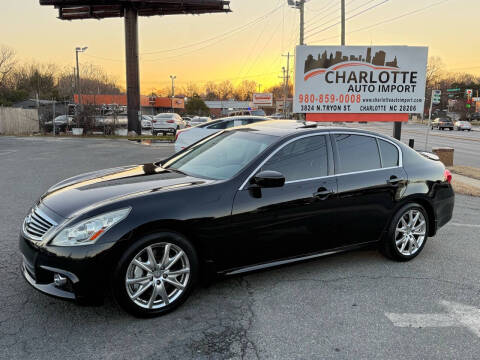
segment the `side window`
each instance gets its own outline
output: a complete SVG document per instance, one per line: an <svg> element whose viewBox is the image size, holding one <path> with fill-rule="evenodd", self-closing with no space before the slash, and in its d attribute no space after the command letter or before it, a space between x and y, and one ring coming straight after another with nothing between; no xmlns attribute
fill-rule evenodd
<svg viewBox="0 0 480 360"><path fill-rule="evenodd" d="M285 176L286 181L290 181L314 178L320 177L328 175L328 162L326 138L323 135L306 137L295 141L285 146L280 150L262 166L262 170L271 170L280 172Z"/></svg>
<svg viewBox="0 0 480 360"><path fill-rule="evenodd" d="M380 157L376 141L377 139L369 136L346 134L338 134L335 135L337 147L339 153L340 167L341 167L339 173L347 173L381 168Z"/></svg>
<svg viewBox="0 0 480 360"><path fill-rule="evenodd" d="M392 144L386 141L378 139L378 143L379 145L382 162L382 165L384 168L389 167L394 167L399 165L399 156L398 149Z"/></svg>

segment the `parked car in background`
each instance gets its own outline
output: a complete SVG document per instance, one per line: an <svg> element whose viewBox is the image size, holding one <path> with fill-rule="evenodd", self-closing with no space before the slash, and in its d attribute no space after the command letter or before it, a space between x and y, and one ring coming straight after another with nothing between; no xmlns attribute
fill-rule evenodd
<svg viewBox="0 0 480 360"><path fill-rule="evenodd" d="M454 130L454 124L451 118L447 117L440 117L435 119L434 119L431 124L431 129L438 128L436 129L443 130L445 129Z"/></svg>
<svg viewBox="0 0 480 360"><path fill-rule="evenodd" d="M473 113L470 118L472 120L480 120L480 112L475 112L477 113Z"/></svg>
<svg viewBox="0 0 480 360"><path fill-rule="evenodd" d="M223 131L169 158L144 164L106 169L76 176L52 186L33 206L23 223L20 235L21 271L27 282L41 292L61 298L82 301L102 299L109 292L125 310L137 316L148 317L165 314L182 304L201 280L213 279L218 275L228 276L316 258L355 249L376 246L388 258L402 262L414 259L441 227L451 220L454 207L454 194L451 184L452 176L440 161L424 156L400 142L387 136L363 130L331 127L308 128L298 121L268 121ZM412 274L412 266L399 265L395 267L400 274ZM28 294L29 301L40 307L45 302ZM323 285L312 282L309 286L317 287L320 293ZM437 250L435 246L430 249L431 255ZM324 268L333 262L319 264ZM358 266L366 266L362 259Z"/></svg>
<svg viewBox="0 0 480 360"><path fill-rule="evenodd" d="M193 127L202 124L212 121L213 120L209 117L202 117L196 116L192 118L191 117L190 121L187 121L187 127Z"/></svg>
<svg viewBox="0 0 480 360"><path fill-rule="evenodd" d="M186 123L181 116L175 113L161 113L157 115L152 119L152 134L156 136L160 133L165 134L171 134L175 135L177 131L186 127Z"/></svg>
<svg viewBox="0 0 480 360"><path fill-rule="evenodd" d="M65 115L59 115L61 116L57 116L54 120L55 126L55 132L57 133L66 131L67 127L73 125L73 116ZM52 131L53 133L53 121L45 121L44 126L46 131Z"/></svg>
<svg viewBox="0 0 480 360"><path fill-rule="evenodd" d="M222 118L201 124L194 127L184 129L177 132L175 142L175 150L176 152L180 151L194 143L212 134L228 128L251 124L256 122L270 120L269 118L256 116L237 116L235 117L230 117Z"/></svg>
<svg viewBox="0 0 480 360"><path fill-rule="evenodd" d="M152 128L152 121L153 117L148 115L142 115L141 118L141 128L144 129L148 130Z"/></svg>
<svg viewBox="0 0 480 360"><path fill-rule="evenodd" d="M266 116L266 114L264 110L262 109L258 109L254 110L238 110L230 111L228 114L229 117L234 116Z"/></svg>
<svg viewBox="0 0 480 360"><path fill-rule="evenodd" d="M472 130L472 126L471 126L470 122L466 121L459 121L455 122L455 129L459 131L470 131Z"/></svg>

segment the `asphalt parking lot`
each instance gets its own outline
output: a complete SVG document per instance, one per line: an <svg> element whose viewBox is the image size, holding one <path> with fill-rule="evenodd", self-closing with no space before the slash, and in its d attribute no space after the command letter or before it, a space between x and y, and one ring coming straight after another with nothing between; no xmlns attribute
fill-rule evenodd
<svg viewBox="0 0 480 360"><path fill-rule="evenodd" d="M386 259L374 250L365 250L327 257L314 261L221 280L206 288L199 288L184 305L174 312L163 317L145 320L134 318L125 313L109 298L102 306L86 307L48 297L32 289L23 279L20 273L21 256L18 250L17 237L23 219L33 202L52 184L64 178L83 172L126 164L144 163L163 158L173 151L172 144L150 147L114 140L0 137L0 264L2 277L0 298L0 358L13 359L258 359L478 359L480 352L480 238L479 234L480 198L457 196L453 220L428 242L423 252L410 263L397 263ZM466 153L456 158L475 164L474 158ZM455 145L464 140L448 139Z"/></svg>

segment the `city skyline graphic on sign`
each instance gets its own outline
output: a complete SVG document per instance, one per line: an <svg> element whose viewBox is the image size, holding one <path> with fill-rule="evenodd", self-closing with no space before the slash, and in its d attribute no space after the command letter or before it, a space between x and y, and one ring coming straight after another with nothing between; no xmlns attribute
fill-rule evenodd
<svg viewBox="0 0 480 360"><path fill-rule="evenodd" d="M320 52L316 60L312 54L309 54L305 62L304 73L319 69L326 69L340 63L347 63L343 65L348 65L348 63L355 63L355 65L360 65L359 62L363 64L370 64L376 67L381 67L398 68L398 61L396 56L392 61L386 61L387 55L385 51L381 50L377 51L372 57L372 48L368 47L365 58L360 53L358 56L352 55L348 56L343 54L342 51L335 51L335 57L332 51L329 56L326 49L320 56Z"/></svg>

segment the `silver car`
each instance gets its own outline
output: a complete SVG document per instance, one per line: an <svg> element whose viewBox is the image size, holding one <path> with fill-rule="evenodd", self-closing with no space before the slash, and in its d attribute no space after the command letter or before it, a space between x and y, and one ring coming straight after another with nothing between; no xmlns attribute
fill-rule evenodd
<svg viewBox="0 0 480 360"><path fill-rule="evenodd" d="M455 129L459 131L470 131L472 130L472 126L471 126L470 122L466 121L456 121L455 124Z"/></svg>
<svg viewBox="0 0 480 360"><path fill-rule="evenodd" d="M261 121L272 120L262 116L235 116L233 117L227 117L203 123L197 126L178 131L176 135L175 146L175 151L178 152L198 141L210 135L225 129L249 124Z"/></svg>

